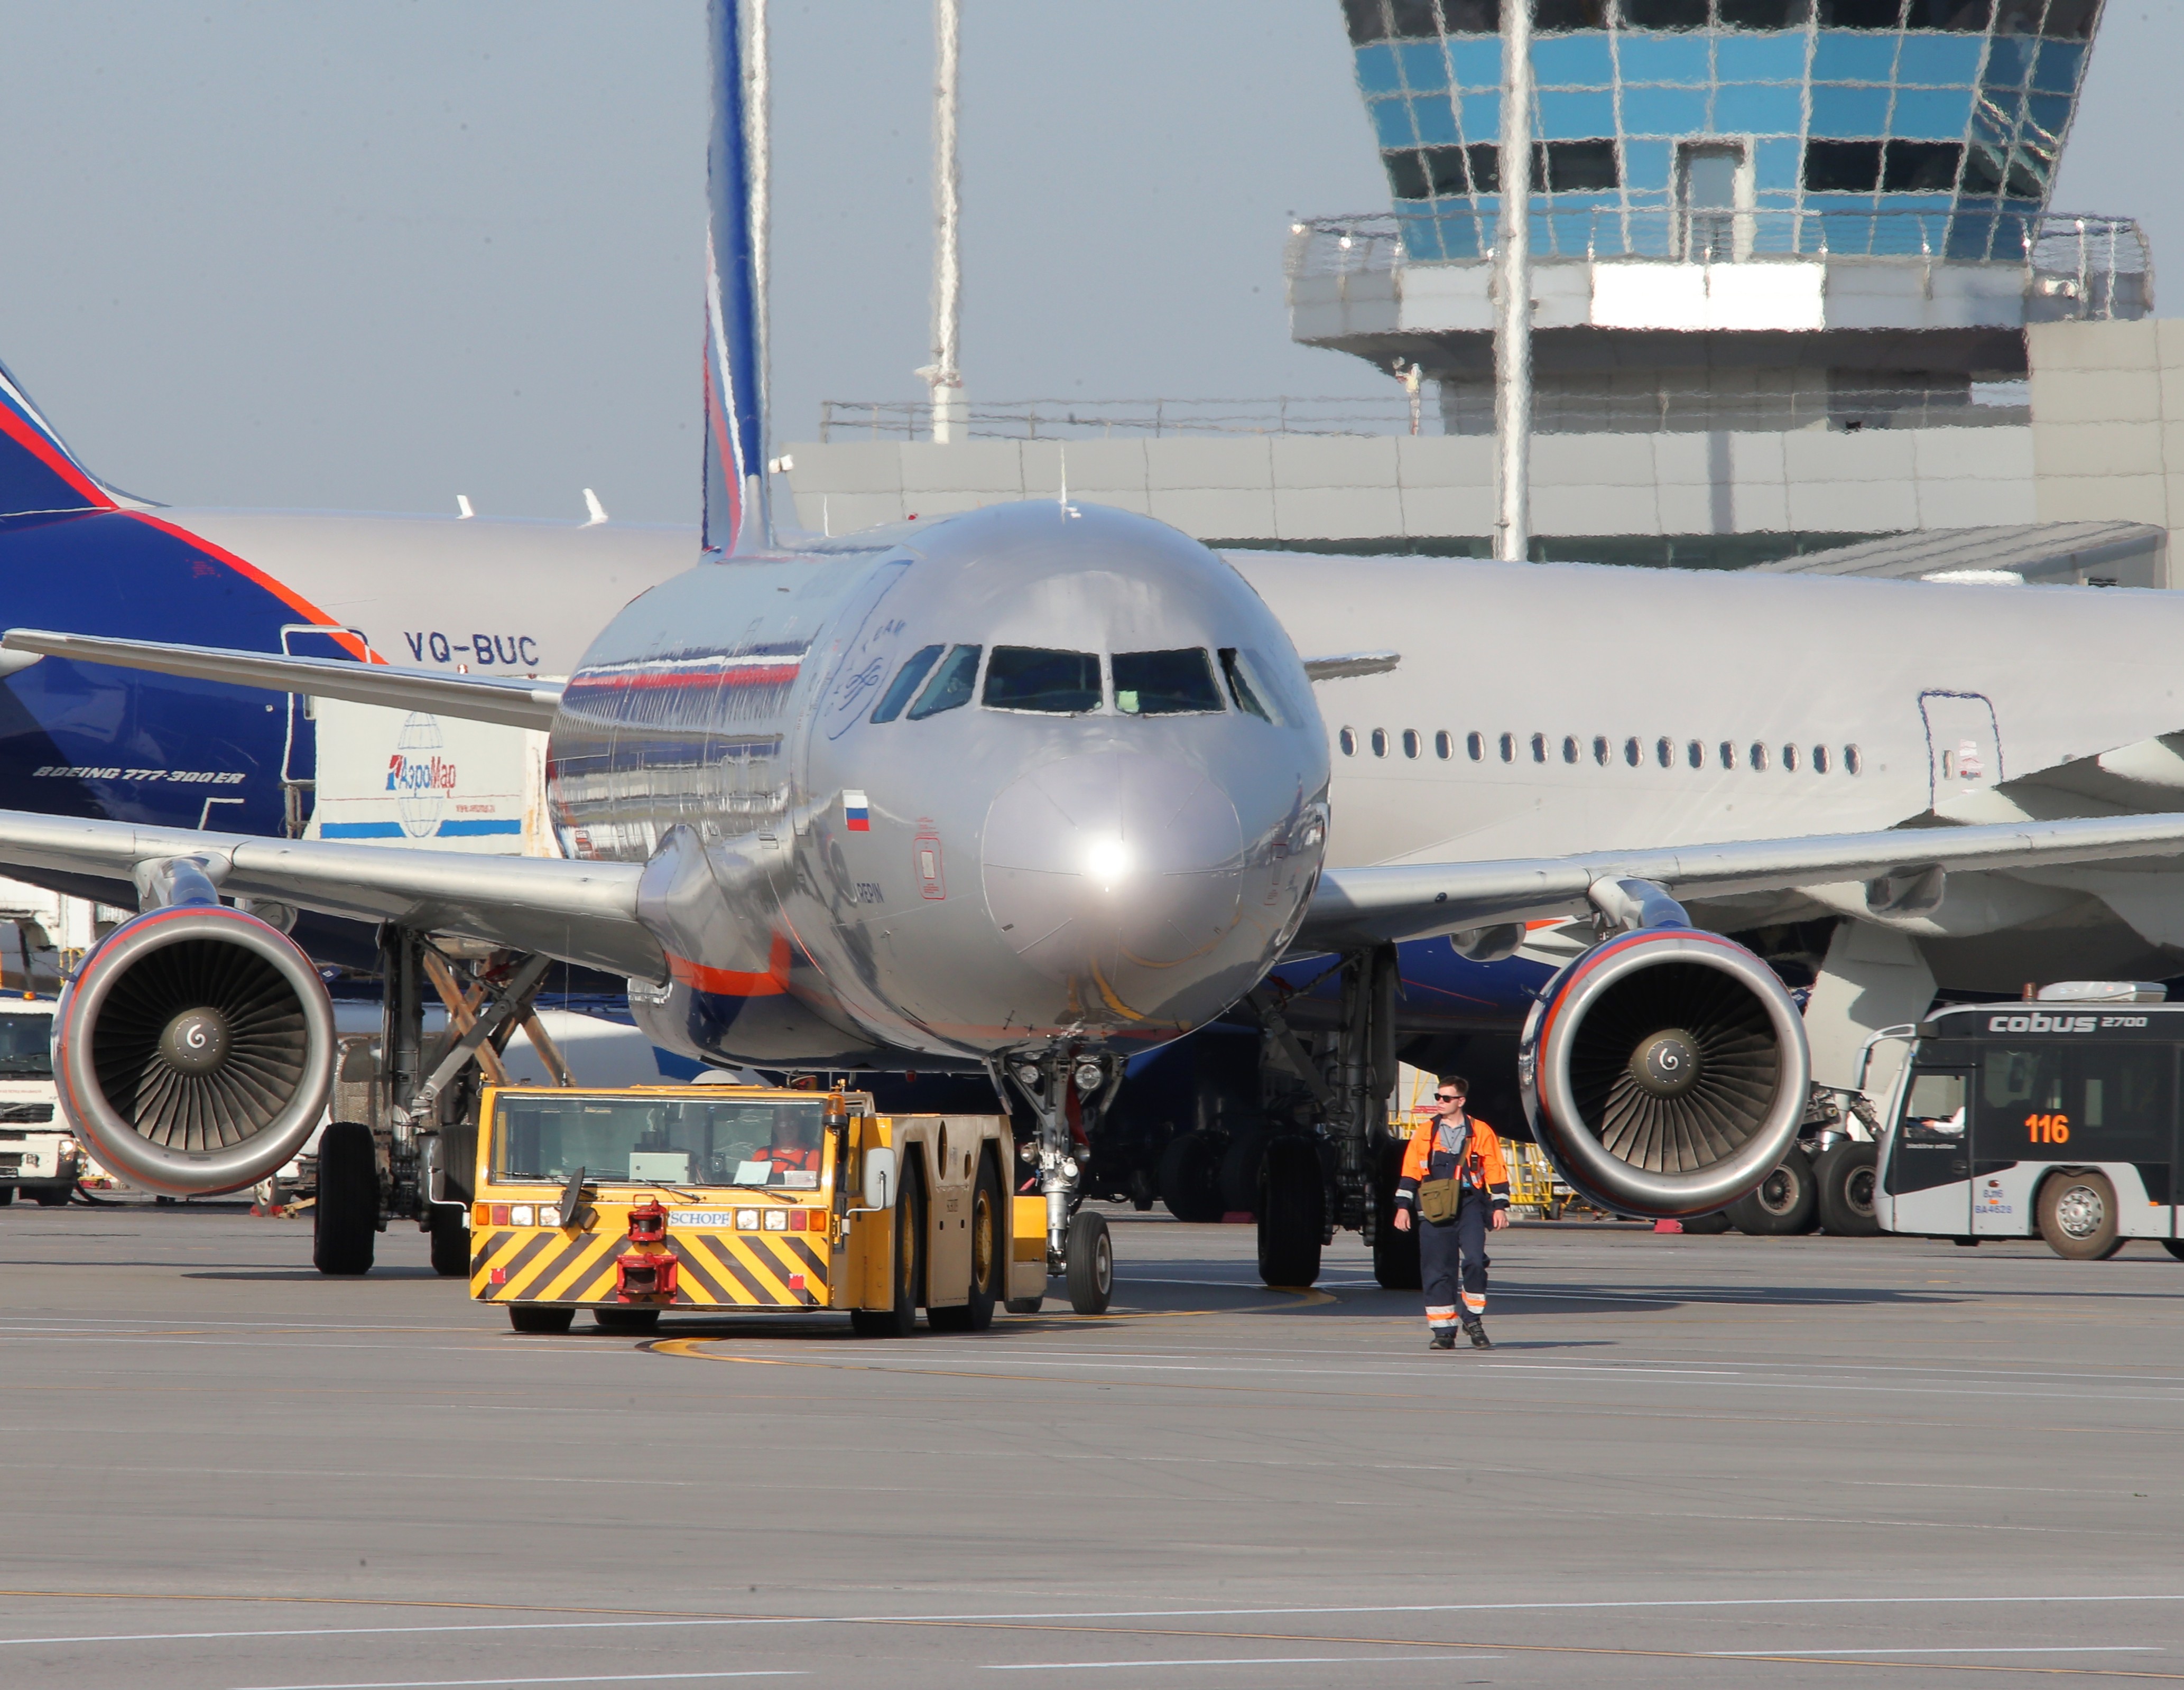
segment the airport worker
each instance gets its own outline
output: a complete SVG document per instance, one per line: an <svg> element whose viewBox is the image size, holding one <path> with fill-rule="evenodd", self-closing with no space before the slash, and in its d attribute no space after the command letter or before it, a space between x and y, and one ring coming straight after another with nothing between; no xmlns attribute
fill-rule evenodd
<svg viewBox="0 0 2184 1690"><path fill-rule="evenodd" d="M1487 1285L1486 1231L1507 1226L1510 1194L1508 1173L1497 1136L1489 1126L1467 1113L1468 1082L1459 1076L1441 1076L1435 1093L1435 1115L1409 1141L1396 1189L1394 1223L1399 1231L1418 1230L1425 1306L1432 1348L1453 1349L1459 1319L1474 1348L1492 1348L1483 1324Z"/></svg>
<svg viewBox="0 0 2184 1690"><path fill-rule="evenodd" d="M776 1108L766 1159L772 1164L776 1177L792 1170L817 1173L821 1160L816 1119L808 1109L799 1108Z"/></svg>

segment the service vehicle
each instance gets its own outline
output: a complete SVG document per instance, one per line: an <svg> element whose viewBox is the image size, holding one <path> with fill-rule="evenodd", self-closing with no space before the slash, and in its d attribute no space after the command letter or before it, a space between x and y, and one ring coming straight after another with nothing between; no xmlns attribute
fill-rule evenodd
<svg viewBox="0 0 2184 1690"><path fill-rule="evenodd" d="M1875 1211L1884 1231L1963 1240L2038 1237L2068 1259L2105 1259L2134 1237L2151 1238L2182 1259L2176 1176L2180 1166L2179 1064L2184 1058L2184 1004L2042 999L1940 1009L1911 1031L1912 1053L1896 1087L1880 1148Z"/></svg>
<svg viewBox="0 0 2184 1690"><path fill-rule="evenodd" d="M1043 1197L1010 1197L1005 1180L1016 1159L1010 1122L1005 1115L877 1115L866 1094L710 1085L612 1089L488 1086L482 1095L471 1229L472 1298L505 1307L518 1332L566 1332L580 1309L609 1331L649 1331L664 1311L849 1310L856 1331L871 1337L909 1333L922 1306L936 1330L983 1331L1000 1303L1014 1312L1035 1312L1045 1292L1047 1216ZM1106 1244L1105 1220L1085 1214L1077 1219ZM1100 1263L1112 1286L1112 1248L1086 1251Z"/></svg>
<svg viewBox="0 0 2184 1690"><path fill-rule="evenodd" d="M51 1046L54 1006L53 1000L28 996L0 999L0 1205L13 1202L19 1189L44 1207L66 1204L87 1162L76 1137L58 1114Z"/></svg>

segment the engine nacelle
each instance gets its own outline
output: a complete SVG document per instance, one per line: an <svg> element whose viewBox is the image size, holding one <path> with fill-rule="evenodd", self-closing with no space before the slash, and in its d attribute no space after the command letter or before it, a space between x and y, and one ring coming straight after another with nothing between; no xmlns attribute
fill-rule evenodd
<svg viewBox="0 0 2184 1690"><path fill-rule="evenodd" d="M1669 1218L1710 1212L1752 1190L1780 1160L1799 1131L1809 1087L1809 1058L1799 1011L1776 976L1758 957L1721 937L1687 929L1645 929L1599 946L1569 965L1543 992L1529 1016L1519 1053L1519 1081L1531 1129L1565 1180L1590 1201L1621 1212Z"/></svg>
<svg viewBox="0 0 2184 1690"><path fill-rule="evenodd" d="M120 926L87 956L60 996L54 1022L54 1067L62 1113L104 1166L133 1184L170 1195L200 1195L243 1188L295 1156L320 1120L332 1083L336 1042L332 1009L324 984L307 957L281 931L235 909L211 903L153 909Z"/></svg>

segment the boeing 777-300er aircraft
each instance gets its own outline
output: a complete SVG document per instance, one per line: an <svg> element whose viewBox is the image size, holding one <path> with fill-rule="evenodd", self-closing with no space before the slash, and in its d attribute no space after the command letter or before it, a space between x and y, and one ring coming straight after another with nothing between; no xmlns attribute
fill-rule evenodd
<svg viewBox="0 0 2184 1690"><path fill-rule="evenodd" d="M1081 1310L1106 1306L1112 1270L1104 1221L1081 1206L1083 1161L1128 1058L1208 1023L1295 953L1342 958L1348 982L1325 1062L1299 1048L1321 1112L1267 1155L1261 1265L1284 1283L1307 1276L1331 1227L1376 1228L1387 1196L1372 1136L1390 1080L1396 942L1450 934L1481 955L1513 948L1529 921L1588 920L1596 940L1558 972L1529 1014L1521 1073L1539 1137L1579 1191L1621 1210L1674 1216L1719 1208L1773 1168L1802 1119L1810 1068L1798 1010L1766 962L1691 916L1788 895L1886 915L1942 909L1951 877L2142 863L2184 852L2184 814L1893 826L1932 810L1924 749L1886 711L1954 645L1935 693L2008 698L2036 759L2064 732L2141 739L2162 722L2184 603L2155 595L1908 593L1826 581L1452 570L1401 610L1435 637L1370 717L1345 703L1333 745L1311 681L1386 666L1343 640L1386 625L1372 592L1415 573L1313 578L1308 563L1234 566L1156 520L1064 502L1012 504L784 552L764 520L736 8L715 0L707 288L705 553L612 618L563 685L337 660L16 630L9 650L472 716L550 731L550 802L566 859L482 858L94 820L0 813L0 861L30 876L70 876L140 906L78 969L56 1018L64 1107L104 1160L139 1183L180 1193L237 1188L285 1159L317 1121L329 1092L334 1041L323 986L283 928L295 910L382 923L394 1111L385 1132L393 1209L462 1220L461 1157L438 1151L440 1070L416 1072L412 971L419 935L455 935L520 953L504 1008L555 958L627 976L638 1020L655 1042L716 1064L985 1069L1039 1123L1020 1152L1046 1202L1048 1260ZM1468 720L1465 674L1547 617L1578 660L1536 725ZM2043 721L2027 703L2061 661L2100 664L2103 703ZM1373 737L1446 729L1480 741L1433 764ZM1412 804L1404 776L1437 764L1472 802ZM1551 834L1526 834L1545 771L1568 786ZM1326 637L1335 654L1301 658L1284 625ZM1877 638L1918 603L1938 620ZM1536 692L1512 675L1493 708Z"/></svg>

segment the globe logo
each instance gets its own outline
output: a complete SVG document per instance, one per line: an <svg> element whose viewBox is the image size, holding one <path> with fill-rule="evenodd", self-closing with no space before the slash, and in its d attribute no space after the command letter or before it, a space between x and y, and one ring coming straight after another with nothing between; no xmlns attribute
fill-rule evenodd
<svg viewBox="0 0 2184 1690"><path fill-rule="evenodd" d="M397 795L398 814L404 833L411 838L426 839L437 833L454 778L454 766L440 755L445 745L436 717L421 712L409 714L400 731L390 764L388 784Z"/></svg>

